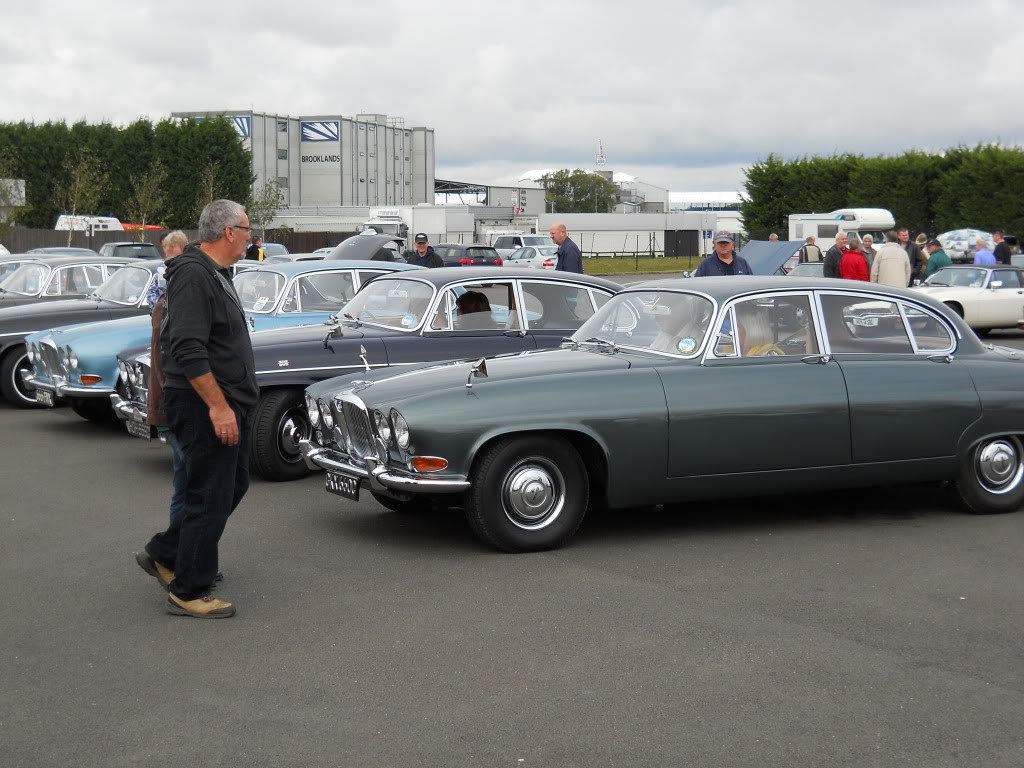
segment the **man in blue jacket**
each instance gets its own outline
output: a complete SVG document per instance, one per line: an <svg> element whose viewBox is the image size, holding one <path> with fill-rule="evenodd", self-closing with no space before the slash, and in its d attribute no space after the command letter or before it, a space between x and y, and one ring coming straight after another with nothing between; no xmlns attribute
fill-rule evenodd
<svg viewBox="0 0 1024 768"><path fill-rule="evenodd" d="M714 242L715 253L705 258L694 272L692 277L715 276L752 275L753 273L749 265L744 258L734 253L735 245L731 233L724 231L720 231L715 235Z"/></svg>
<svg viewBox="0 0 1024 768"><path fill-rule="evenodd" d="M556 252L557 260L555 270L584 274L581 250L567 235L567 229L563 223L555 223L550 226L549 234L555 244L559 246Z"/></svg>

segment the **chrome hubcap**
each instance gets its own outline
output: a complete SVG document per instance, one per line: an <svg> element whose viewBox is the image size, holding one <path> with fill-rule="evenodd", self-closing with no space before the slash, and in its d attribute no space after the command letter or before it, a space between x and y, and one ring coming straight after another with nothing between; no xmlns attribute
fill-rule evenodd
<svg viewBox="0 0 1024 768"><path fill-rule="evenodd" d="M1024 474L1024 467L1021 463L1019 446L1014 439L997 439L985 444L978 449L976 457L976 471L981 484L989 491L995 493L1004 493L1016 487Z"/></svg>
<svg viewBox="0 0 1024 768"><path fill-rule="evenodd" d="M299 441L307 435L309 431L302 420L291 413L287 413L281 423L279 433L279 444L282 457L288 461L297 461L301 458L299 451Z"/></svg>
<svg viewBox="0 0 1024 768"><path fill-rule="evenodd" d="M565 502L564 481L560 472L551 462L542 458L532 458L523 461L514 467L507 475L502 487L502 501L506 515L513 524L525 530L538 530L551 524L560 514Z"/></svg>

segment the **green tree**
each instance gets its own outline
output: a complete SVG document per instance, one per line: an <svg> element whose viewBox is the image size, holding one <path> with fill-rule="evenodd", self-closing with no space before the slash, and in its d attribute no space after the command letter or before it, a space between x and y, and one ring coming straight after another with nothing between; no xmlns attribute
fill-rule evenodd
<svg viewBox="0 0 1024 768"><path fill-rule="evenodd" d="M197 223L203 210L209 203L222 197L220 192L219 167L217 163L211 161L200 170L198 180L195 186L195 196L190 219Z"/></svg>
<svg viewBox="0 0 1024 768"><path fill-rule="evenodd" d="M615 204L617 188L613 183L593 173L579 169L572 170L564 169L545 175L540 181L546 192L546 203L550 212L559 213L598 212L602 213L610 211Z"/></svg>
<svg viewBox="0 0 1024 768"><path fill-rule="evenodd" d="M18 164L13 147L0 146L0 238L7 234L26 207L23 192L22 180L17 178Z"/></svg>
<svg viewBox="0 0 1024 768"><path fill-rule="evenodd" d="M63 170L63 179L56 191L56 200L58 208L73 217L79 215L94 215L100 200L105 193L109 183L109 177L99 158L93 150L87 147L81 147L77 152L66 157ZM71 244L73 229L68 227L67 244Z"/></svg>
<svg viewBox="0 0 1024 768"><path fill-rule="evenodd" d="M164 187L167 177L167 173L161 162L156 161L143 172L133 175L130 182L130 194L126 209L128 217L132 222L142 225L138 232L138 238L141 243L146 239L145 225L157 222L163 215L165 203Z"/></svg>
<svg viewBox="0 0 1024 768"><path fill-rule="evenodd" d="M245 205L250 223L253 227L260 230L261 235L265 237L267 225L273 220L279 210L284 206L285 198L284 190L276 180L270 180L257 187L254 193Z"/></svg>
<svg viewBox="0 0 1024 768"><path fill-rule="evenodd" d="M924 232L933 235L937 233L933 215L933 197L940 174L939 156L916 151L911 151L896 157L879 157L863 158L851 174L848 205L852 207L875 207L888 209L893 215L898 227L906 227L913 234Z"/></svg>
<svg viewBox="0 0 1024 768"><path fill-rule="evenodd" d="M941 178L941 187L935 203L935 217L939 232L962 227L975 227L990 231L997 228L1024 235L1024 208L1020 205L1024 195L1024 152L1021 148L986 145L969 149L959 148Z"/></svg>

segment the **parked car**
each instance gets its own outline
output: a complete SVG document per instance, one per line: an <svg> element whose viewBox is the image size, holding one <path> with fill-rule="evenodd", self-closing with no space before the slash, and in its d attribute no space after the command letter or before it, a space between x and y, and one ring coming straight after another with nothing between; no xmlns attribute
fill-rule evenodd
<svg viewBox="0 0 1024 768"><path fill-rule="evenodd" d="M147 314L149 310L145 303L145 296L160 262L156 260L140 260L136 259L113 274L89 297L31 304L0 309L0 391L7 400L18 407L28 408L46 404L46 396L38 404L36 392L24 378L33 366L24 339L32 332L65 325L100 321ZM47 355L56 350L46 349Z"/></svg>
<svg viewBox="0 0 1024 768"><path fill-rule="evenodd" d="M120 241L106 243L100 247L99 255L105 257L115 257L151 259L161 258L161 253L154 244L147 242Z"/></svg>
<svg viewBox="0 0 1024 768"><path fill-rule="evenodd" d="M30 249L26 252L32 254L55 255L84 256L95 256L100 255L94 250L85 248L58 246L52 247L43 247Z"/></svg>
<svg viewBox="0 0 1024 768"><path fill-rule="evenodd" d="M279 243L265 242L262 246L264 253L264 257L289 255L289 251L287 247Z"/></svg>
<svg viewBox="0 0 1024 768"><path fill-rule="evenodd" d="M456 269L439 268L377 277L326 324L255 332L252 339L260 397L255 413L251 452L253 471L268 480L292 480L309 474L298 451L299 440L310 436L312 428L303 400L303 387L343 372L557 347L561 338L579 326L622 287L604 279L564 273L550 274L528 270ZM138 421L144 413L144 396L136 382L148 382L148 360L123 358L122 383L115 401L130 400ZM471 290L487 296L492 311L459 316L455 305L459 296Z"/></svg>
<svg viewBox="0 0 1024 768"><path fill-rule="evenodd" d="M404 239L398 236L376 234L374 230L365 230L361 233L349 237L324 256L325 260L367 260L406 263L406 259L401 254L401 249Z"/></svg>
<svg viewBox="0 0 1024 768"><path fill-rule="evenodd" d="M5 256L10 255L10 251L1 243L0 244L0 256Z"/></svg>
<svg viewBox="0 0 1024 768"><path fill-rule="evenodd" d="M264 262L255 262L260 265L274 263L281 263L301 261L310 261L323 260L325 253L291 253L287 254L265 257Z"/></svg>
<svg viewBox="0 0 1024 768"><path fill-rule="evenodd" d="M554 246L553 242L548 235L529 234L525 235L501 235L495 238L492 245L503 259L514 253L515 251L524 247L537 247Z"/></svg>
<svg viewBox="0 0 1024 768"><path fill-rule="evenodd" d="M124 258L89 256L63 256L22 263L17 269L0 280L0 308L24 304L86 296L93 292L118 269L131 261Z"/></svg>
<svg viewBox="0 0 1024 768"><path fill-rule="evenodd" d="M948 266L936 270L917 290L943 303L963 318L971 328L980 334L999 328L1017 328L1024 312L1024 269L1002 265L980 265L966 264Z"/></svg>
<svg viewBox="0 0 1024 768"><path fill-rule="evenodd" d="M151 317L147 315L117 320L49 329L27 336L26 342L33 369L24 382L34 388L41 403L50 407L63 397L81 417L94 420L104 420L114 415L117 403L112 403L119 374L117 354L126 348L150 343ZM389 271L420 269L409 265L385 265L366 271L361 263L302 262L295 264L267 265L236 273L234 284L252 330L321 322L353 296L362 282ZM123 418L131 414L125 410L119 410Z"/></svg>
<svg viewBox="0 0 1024 768"><path fill-rule="evenodd" d="M560 547L576 532L589 508L624 509L641 505L915 482L950 481L961 502L973 513L1015 512L1024 500L1024 353L981 343L955 312L919 291L816 278L725 278L654 281L627 287L577 330L562 349L403 371L369 371L325 381L307 388L305 402L315 432L299 444L308 465L326 470L325 490L355 500L363 489L387 508L412 511L433 500L461 505L472 529L483 541L508 552ZM854 322L868 304L864 317L884 313L903 320L884 333L875 325Z"/></svg>
<svg viewBox="0 0 1024 768"><path fill-rule="evenodd" d="M24 264L35 262L40 260L43 256L39 254L8 254L4 255L0 255L0 282Z"/></svg>
<svg viewBox="0 0 1024 768"><path fill-rule="evenodd" d="M503 260L494 248L479 244L445 244L434 246L435 253L442 257L445 266L503 266Z"/></svg>
<svg viewBox="0 0 1024 768"><path fill-rule="evenodd" d="M510 255L503 257L504 266L525 267L543 269L556 269L558 260L557 254L558 246L551 245L543 246L525 246L515 250Z"/></svg>

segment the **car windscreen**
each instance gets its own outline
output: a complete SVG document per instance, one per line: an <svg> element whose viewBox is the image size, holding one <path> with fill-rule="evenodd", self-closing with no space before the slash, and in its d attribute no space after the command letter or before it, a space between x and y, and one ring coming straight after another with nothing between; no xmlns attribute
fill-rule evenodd
<svg viewBox="0 0 1024 768"><path fill-rule="evenodd" d="M148 269L128 266L120 269L98 288L95 295L99 298L122 304L136 304L145 293L154 273Z"/></svg>
<svg viewBox="0 0 1024 768"><path fill-rule="evenodd" d="M940 268L927 278L924 284L934 286L979 287L983 287L989 270L973 268L954 267L956 268Z"/></svg>
<svg viewBox="0 0 1024 768"><path fill-rule="evenodd" d="M136 258L152 258L158 256L155 246L149 243L142 243L138 244L124 244L116 246L112 255L117 257Z"/></svg>
<svg viewBox="0 0 1024 768"><path fill-rule="evenodd" d="M2 285L2 281L15 272L19 267L23 266L28 262L24 261L11 261L7 262L0 262L0 285Z"/></svg>
<svg viewBox="0 0 1024 768"><path fill-rule="evenodd" d="M595 338L618 346L669 354L690 356L697 353L706 337L714 309L712 301L698 295L665 291L646 291L620 294L612 298L572 335L572 339L581 342Z"/></svg>
<svg viewBox="0 0 1024 768"><path fill-rule="evenodd" d="M542 236L523 236L523 244L527 246L548 246L552 244L550 237Z"/></svg>
<svg viewBox="0 0 1024 768"><path fill-rule="evenodd" d="M270 243L265 243L262 247L264 251L264 256L288 255L289 251L283 244Z"/></svg>
<svg viewBox="0 0 1024 768"><path fill-rule="evenodd" d="M7 292L33 296L37 296L41 292L50 271L49 267L36 263L23 264L0 282L0 288Z"/></svg>
<svg viewBox="0 0 1024 768"><path fill-rule="evenodd" d="M417 280L377 278L371 281L361 290L339 311L339 316L347 320L346 315L361 322L395 329L408 330L417 328L421 323L433 297L434 290L431 285Z"/></svg>
<svg viewBox="0 0 1024 768"><path fill-rule="evenodd" d="M553 256L557 253L558 247L556 246L543 246L537 248L538 255L549 257Z"/></svg>
<svg viewBox="0 0 1024 768"><path fill-rule="evenodd" d="M283 275L277 272L260 270L248 270L236 275L233 281L243 307L245 311L262 312L270 312L275 307L287 281Z"/></svg>

